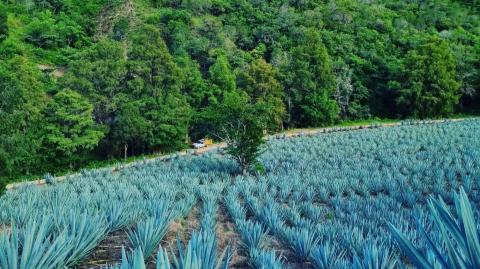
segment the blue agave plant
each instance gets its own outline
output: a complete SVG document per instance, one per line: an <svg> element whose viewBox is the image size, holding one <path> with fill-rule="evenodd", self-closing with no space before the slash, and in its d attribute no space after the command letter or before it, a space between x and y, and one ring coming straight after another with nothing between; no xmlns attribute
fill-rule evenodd
<svg viewBox="0 0 480 269"><path fill-rule="evenodd" d="M170 221L168 217L160 216L156 216L145 219L136 224L133 228L128 231L128 236L131 243L134 248L141 248L145 257L149 257L153 253L155 249L159 244L162 239L165 235L168 229L168 225Z"/></svg>
<svg viewBox="0 0 480 269"><path fill-rule="evenodd" d="M122 245L121 263L120 265L107 267L106 269L146 269L146 265L144 259L143 253L141 249L141 248L136 249L129 255L131 256L127 256L126 252L123 246Z"/></svg>
<svg viewBox="0 0 480 269"><path fill-rule="evenodd" d="M320 269L327 269L340 267L340 263L345 256L345 251L338 251L336 247L329 242L325 242L325 243L320 245L312 251L311 258L314 262L315 268Z"/></svg>
<svg viewBox="0 0 480 269"><path fill-rule="evenodd" d="M256 222L254 223L250 221L244 221L239 224L239 228L241 237L244 244L247 249L256 248L262 248L265 244L265 239L268 233L268 229L265 228L260 224Z"/></svg>
<svg viewBox="0 0 480 269"><path fill-rule="evenodd" d="M353 260L353 264L352 269L392 269L397 267L398 260L394 254L387 248L382 245L378 246L372 242L368 242L364 249L363 248L362 258L356 255Z"/></svg>
<svg viewBox="0 0 480 269"><path fill-rule="evenodd" d="M450 211L448 207L442 198L436 199L429 199L428 205L429 211L437 229L437 231L441 236L441 242L437 242L430 237L424 228L420 229L427 243L428 253L423 253L412 244L393 224L389 223L389 226L395 239L399 245L403 253L408 257L410 262L418 268L425 269L449 268L450 269L469 269L480 268L480 245L479 234L470 202L463 188L461 188L459 193L454 195L456 218Z"/></svg>
<svg viewBox="0 0 480 269"><path fill-rule="evenodd" d="M250 260L253 267L257 269L284 269L289 268L283 263L283 258L276 255L274 251L267 251L262 249L252 248L249 252Z"/></svg>
<svg viewBox="0 0 480 269"><path fill-rule="evenodd" d="M292 249L295 253L297 255L301 258L305 259L312 255L313 250L318 244L320 240L317 233L307 229L303 228L301 229L290 229L286 232L288 240Z"/></svg>
<svg viewBox="0 0 480 269"><path fill-rule="evenodd" d="M0 268L15 269L34 269L39 268L52 269L64 267L66 265L65 261L69 253L72 249L68 241L65 232L58 236L55 241L50 241L51 222L45 218L39 221L34 220L28 223L24 229L20 231L17 227L13 227L11 232L5 232L0 235Z"/></svg>
<svg viewBox="0 0 480 269"><path fill-rule="evenodd" d="M106 235L108 231L108 225L103 215L93 215L85 213L81 214L75 211L71 211L70 214L65 216L61 222L63 224L60 228L66 233L67 239L71 246L71 250L68 254L66 261L66 266L73 266L79 262L89 254Z"/></svg>
<svg viewBox="0 0 480 269"><path fill-rule="evenodd" d="M204 232L197 233L193 233L191 238L188 243L186 249L183 248L181 241L177 237L177 246L179 255L177 258L171 248L172 258L172 262L169 260L167 251L161 247L157 254L157 269L169 269L173 268L178 269L227 269L233 255L233 251L229 246L224 250L221 255L217 257L217 253L216 249L217 245L216 237Z"/></svg>

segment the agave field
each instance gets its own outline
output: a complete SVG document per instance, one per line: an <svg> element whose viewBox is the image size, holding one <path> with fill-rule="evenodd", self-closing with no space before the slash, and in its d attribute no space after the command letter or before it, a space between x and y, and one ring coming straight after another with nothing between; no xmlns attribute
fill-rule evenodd
<svg viewBox="0 0 480 269"><path fill-rule="evenodd" d="M287 139L280 136L270 138L261 159L266 168L264 173L248 177L234 176L238 173L235 163L218 151L199 156L189 155L142 163L114 172L107 170L89 170L60 182L49 181L45 186L27 186L10 191L0 199L0 269L98 268L142 268L175 269L254 268L262 269L289 268L452 268L453 263L463 266L457 268L478 268L478 225L478 213L480 197L480 119L470 120L434 124L406 123L401 126L299 136Z"/></svg>

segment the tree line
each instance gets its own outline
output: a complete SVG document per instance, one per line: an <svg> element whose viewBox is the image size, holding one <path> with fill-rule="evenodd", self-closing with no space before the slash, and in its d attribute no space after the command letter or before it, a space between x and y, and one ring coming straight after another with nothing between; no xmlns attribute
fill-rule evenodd
<svg viewBox="0 0 480 269"><path fill-rule="evenodd" d="M480 27L478 1L431 0L423 1L294 0L290 1L170 0L84 0L0 1L0 177L11 177L77 168L91 161L156 152L167 152L187 147L190 141L207 136L221 136L224 127L238 128L248 126L257 133L264 130L273 132L286 128L326 126L342 120L366 119L373 117L404 118L431 118L478 111L480 86ZM236 133L247 139L255 139L247 133ZM110 14L106 23L99 19Z"/></svg>

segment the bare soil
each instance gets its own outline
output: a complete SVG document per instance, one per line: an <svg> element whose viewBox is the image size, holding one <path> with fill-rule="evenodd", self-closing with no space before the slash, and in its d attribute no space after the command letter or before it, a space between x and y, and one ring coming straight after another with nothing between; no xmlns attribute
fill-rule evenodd
<svg viewBox="0 0 480 269"><path fill-rule="evenodd" d="M135 9L132 1L129 0L124 2L124 3L117 7L113 8L109 5L106 5L99 13L97 19L96 33L94 39L98 40L112 32L113 27L116 22L121 18L130 18L130 19L135 17Z"/></svg>
<svg viewBox="0 0 480 269"><path fill-rule="evenodd" d="M243 252L241 245L241 239L239 234L235 230L235 225L228 215L226 209L224 205L220 205L217 214L216 218L217 222L216 228L217 242L217 253L221 253L229 246L235 250L234 254L231 261L229 268L242 269L249 268L248 263L248 258Z"/></svg>
<svg viewBox="0 0 480 269"><path fill-rule="evenodd" d="M119 230L109 235L94 249L92 253L85 258L83 262L74 268L81 269L103 268L106 265L113 265L121 262L121 249L123 245L127 251L130 246L126 230Z"/></svg>
<svg viewBox="0 0 480 269"><path fill-rule="evenodd" d="M167 233L162 241L160 245L162 248L166 249L169 254L172 249L174 252L174 254L178 256L177 242L177 238L179 238L184 247L190 238L193 231L198 230L200 226L199 219L199 210L198 206L193 207L187 216L173 221L170 225L169 229ZM146 264L148 269L155 269L156 265L156 255L157 251L155 251L153 255L146 260Z"/></svg>

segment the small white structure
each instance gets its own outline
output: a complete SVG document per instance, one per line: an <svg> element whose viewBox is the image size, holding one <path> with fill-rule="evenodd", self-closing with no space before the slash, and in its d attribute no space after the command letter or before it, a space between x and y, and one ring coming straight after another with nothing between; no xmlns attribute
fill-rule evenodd
<svg viewBox="0 0 480 269"><path fill-rule="evenodd" d="M205 139L201 139L196 142L192 144L195 149L198 149L203 148L207 146L205 142Z"/></svg>

